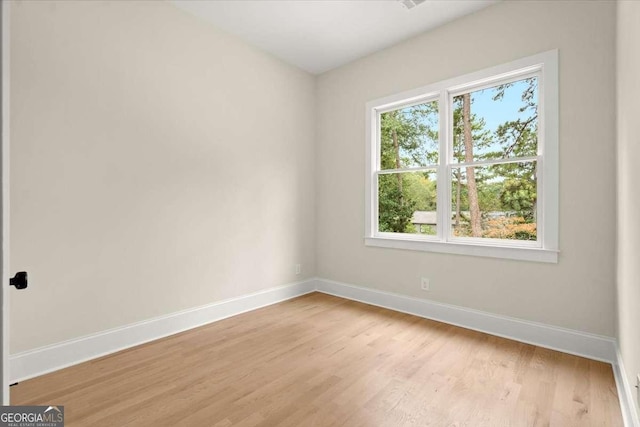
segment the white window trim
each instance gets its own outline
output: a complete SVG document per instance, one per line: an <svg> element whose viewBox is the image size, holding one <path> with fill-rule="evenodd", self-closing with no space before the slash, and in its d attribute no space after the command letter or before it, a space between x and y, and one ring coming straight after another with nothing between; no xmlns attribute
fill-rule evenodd
<svg viewBox="0 0 640 427"><path fill-rule="evenodd" d="M559 151L558 145L559 141L558 56L558 50L552 50L497 66L371 101L366 104L366 116L365 237L365 245L370 246L531 261L557 263L558 259ZM439 164L414 169L437 169L439 177L447 176L452 166L445 159L451 160L449 151L450 143L444 136L449 136L449 99L456 94L489 87L509 79L517 79L538 74L539 112L538 156L530 159L539 162L538 193L543 195L538 201L538 241L511 241L496 239L450 237L450 219L446 216L447 209L438 208L438 235L432 236L378 232L377 176L380 152L379 148L378 121L379 114L403 106L438 100L440 112L439 131ZM438 184L437 207L449 204L450 183L450 179ZM473 165L479 165L486 162L478 162Z"/></svg>

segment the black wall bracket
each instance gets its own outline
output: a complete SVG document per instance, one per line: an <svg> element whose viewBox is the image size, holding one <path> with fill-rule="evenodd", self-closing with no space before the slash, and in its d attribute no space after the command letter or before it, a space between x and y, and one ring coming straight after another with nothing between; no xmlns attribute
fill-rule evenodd
<svg viewBox="0 0 640 427"><path fill-rule="evenodd" d="M17 272L14 277L10 279L10 286L14 286L19 290L26 289L28 286L28 276L27 272Z"/></svg>

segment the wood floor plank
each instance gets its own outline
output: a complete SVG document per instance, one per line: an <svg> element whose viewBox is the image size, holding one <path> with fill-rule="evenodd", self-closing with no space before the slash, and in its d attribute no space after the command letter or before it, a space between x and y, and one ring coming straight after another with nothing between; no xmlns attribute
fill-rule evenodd
<svg viewBox="0 0 640 427"><path fill-rule="evenodd" d="M67 426L287 426L560 426L622 426L620 406L610 365L340 298L314 293L123 351L21 383L11 389L11 404L64 404Z"/></svg>

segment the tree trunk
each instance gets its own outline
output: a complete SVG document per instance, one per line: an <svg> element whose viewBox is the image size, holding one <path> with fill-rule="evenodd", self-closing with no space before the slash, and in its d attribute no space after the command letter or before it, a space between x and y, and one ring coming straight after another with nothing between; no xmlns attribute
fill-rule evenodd
<svg viewBox="0 0 640 427"><path fill-rule="evenodd" d="M468 197L470 212L471 231L473 237L482 237L481 219L475 175L475 171L473 167L466 167ZM463 94L463 118L464 134L465 156L465 162L471 162L474 160L473 155L473 145L470 106L471 103L470 94Z"/></svg>
<svg viewBox="0 0 640 427"><path fill-rule="evenodd" d="M533 204L533 222L537 224L537 188L536 190L536 198ZM537 162L536 164L533 176L534 176L533 181L534 185L537 185Z"/></svg>
<svg viewBox="0 0 640 427"><path fill-rule="evenodd" d="M456 171L457 184L456 193L456 210L455 223L455 227L457 230L460 224L460 217L461 195L461 173L459 167Z"/></svg>
<svg viewBox="0 0 640 427"><path fill-rule="evenodd" d="M398 138L397 133L394 128L392 131L392 137L395 150L396 164L396 169L401 169L400 156ZM402 176L399 172L396 175L398 183L398 188L400 195L400 206L404 206L403 187L402 180Z"/></svg>

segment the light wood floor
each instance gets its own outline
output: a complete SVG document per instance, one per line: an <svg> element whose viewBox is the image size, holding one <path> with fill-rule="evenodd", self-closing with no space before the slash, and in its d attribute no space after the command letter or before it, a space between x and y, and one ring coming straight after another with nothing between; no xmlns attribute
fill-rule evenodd
<svg viewBox="0 0 640 427"><path fill-rule="evenodd" d="M11 388L11 404L64 404L67 426L396 426L622 426L618 400L610 365L322 294L314 293L137 347L24 382Z"/></svg>

